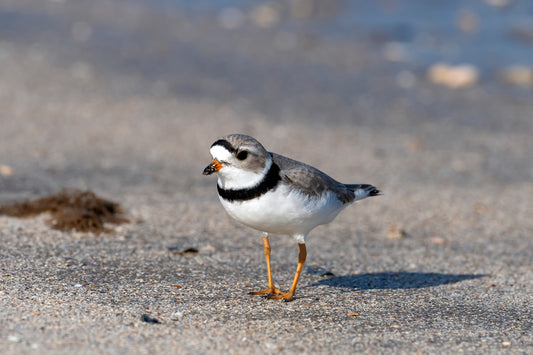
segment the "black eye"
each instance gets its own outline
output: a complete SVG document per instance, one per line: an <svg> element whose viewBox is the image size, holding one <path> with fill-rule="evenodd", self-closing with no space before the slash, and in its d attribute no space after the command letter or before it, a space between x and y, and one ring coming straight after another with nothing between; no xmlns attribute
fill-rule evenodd
<svg viewBox="0 0 533 355"><path fill-rule="evenodd" d="M236 159L243 161L241 160L245 160L248 156L248 152L246 151L242 151L238 153L236 157L238 158Z"/></svg>

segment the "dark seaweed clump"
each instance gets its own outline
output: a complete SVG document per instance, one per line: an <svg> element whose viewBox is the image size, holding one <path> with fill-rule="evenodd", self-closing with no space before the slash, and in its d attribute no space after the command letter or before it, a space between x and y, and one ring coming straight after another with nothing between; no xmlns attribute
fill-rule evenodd
<svg viewBox="0 0 533 355"><path fill-rule="evenodd" d="M83 191L75 189L64 189L56 194L29 201L0 206L0 215L22 218L30 218L46 212L50 213L51 217L47 222L51 228L63 231L75 230L81 232L91 232L98 233L111 231L103 225L107 223L112 224L120 224L128 222L123 208L118 203L106 200L98 196L91 191Z"/></svg>

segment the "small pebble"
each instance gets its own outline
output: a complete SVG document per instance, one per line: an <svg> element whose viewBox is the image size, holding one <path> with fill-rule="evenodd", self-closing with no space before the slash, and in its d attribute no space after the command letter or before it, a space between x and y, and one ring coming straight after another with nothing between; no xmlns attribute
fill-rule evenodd
<svg viewBox="0 0 533 355"><path fill-rule="evenodd" d="M161 324L161 322L156 318L150 317L149 315L145 314L144 313L141 317L141 321L148 323L155 324Z"/></svg>
<svg viewBox="0 0 533 355"><path fill-rule="evenodd" d="M457 65L455 66L442 63L433 64L428 70L427 75L428 80L434 83L454 89L467 88L475 85L479 78L479 74L478 70L475 66L467 64Z"/></svg>
<svg viewBox="0 0 533 355"><path fill-rule="evenodd" d="M407 237L408 235L406 231L397 227L398 226L392 225L390 226L389 227L387 233L388 238L391 239L402 239Z"/></svg>
<svg viewBox="0 0 533 355"><path fill-rule="evenodd" d="M20 338L14 335L8 335L7 338L8 341L13 342L20 342L21 340Z"/></svg>
<svg viewBox="0 0 533 355"><path fill-rule="evenodd" d="M434 236L429 238L429 241L434 244L441 245L445 243L447 241L444 238L436 236Z"/></svg>
<svg viewBox="0 0 533 355"><path fill-rule="evenodd" d="M7 176L12 176L13 174L13 170L10 166L6 165L0 165L0 175Z"/></svg>
<svg viewBox="0 0 533 355"><path fill-rule="evenodd" d="M171 318L173 320L181 320L179 319L183 318L184 314L182 311L178 311L174 313Z"/></svg>
<svg viewBox="0 0 533 355"><path fill-rule="evenodd" d="M172 254L176 255L195 254L199 252L200 251L196 248L191 247L181 248L172 246L167 248Z"/></svg>
<svg viewBox="0 0 533 355"><path fill-rule="evenodd" d="M326 277L333 277L336 275L330 271L327 271L323 273L319 276Z"/></svg>
<svg viewBox="0 0 533 355"><path fill-rule="evenodd" d="M268 349L274 349L276 348L276 344L270 342L266 342L265 345Z"/></svg>

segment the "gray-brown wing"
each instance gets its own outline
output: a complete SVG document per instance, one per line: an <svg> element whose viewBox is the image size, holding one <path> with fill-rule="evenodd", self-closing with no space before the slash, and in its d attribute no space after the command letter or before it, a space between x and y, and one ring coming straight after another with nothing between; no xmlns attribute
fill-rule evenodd
<svg viewBox="0 0 533 355"><path fill-rule="evenodd" d="M328 190L334 192L342 203L349 203L355 199L354 191L344 184L340 183L321 171L311 166L274 153L270 153L275 163L279 166L281 170L280 174L283 181L301 190L306 194L310 196L318 196Z"/></svg>

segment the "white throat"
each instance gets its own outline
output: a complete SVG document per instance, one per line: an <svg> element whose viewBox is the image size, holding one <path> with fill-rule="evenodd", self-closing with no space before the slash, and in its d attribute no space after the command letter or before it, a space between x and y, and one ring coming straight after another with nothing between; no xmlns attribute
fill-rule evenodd
<svg viewBox="0 0 533 355"><path fill-rule="evenodd" d="M263 179L269 170L272 165L272 159L270 158L266 163L264 169L260 172L255 172L231 166L224 166L218 173L218 184L221 188L226 189L238 190L242 189L251 188L257 186Z"/></svg>

